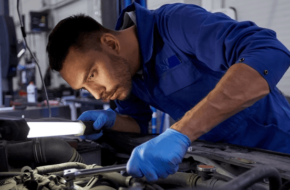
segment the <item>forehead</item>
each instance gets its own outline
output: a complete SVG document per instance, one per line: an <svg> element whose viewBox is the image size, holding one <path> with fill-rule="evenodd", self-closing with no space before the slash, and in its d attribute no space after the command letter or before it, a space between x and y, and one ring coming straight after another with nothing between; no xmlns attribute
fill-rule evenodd
<svg viewBox="0 0 290 190"><path fill-rule="evenodd" d="M72 88L77 89L81 88L83 82L83 78L85 74L86 68L87 68L89 63L93 62L95 58L94 52L88 51L90 52L81 52L76 49L77 48L71 47L63 64L63 66L60 72L60 73L63 78Z"/></svg>

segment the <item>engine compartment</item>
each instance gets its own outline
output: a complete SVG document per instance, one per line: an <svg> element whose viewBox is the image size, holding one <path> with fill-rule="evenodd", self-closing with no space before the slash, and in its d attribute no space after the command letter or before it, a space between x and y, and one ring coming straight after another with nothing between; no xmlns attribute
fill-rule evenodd
<svg viewBox="0 0 290 190"><path fill-rule="evenodd" d="M154 182L147 182L145 178L138 179L128 175L126 171L103 173L95 175L93 174L75 178L72 180L67 178L64 172L68 171L89 169L126 164L133 149L137 146L155 137L157 135L144 135L111 131L103 131L104 135L97 142L84 140L82 141L72 138L46 138L38 139L22 142L0 141L0 148L1 163L0 168L0 190L21 189L25 190L28 189L37 190L41 189L48 190L76 189L83 190L113 189L126 190L124 189L145 190L178 189L251 189L255 190L290 189L290 155L269 151L227 144L198 141L193 142L179 167L179 171L165 179L160 179Z"/></svg>

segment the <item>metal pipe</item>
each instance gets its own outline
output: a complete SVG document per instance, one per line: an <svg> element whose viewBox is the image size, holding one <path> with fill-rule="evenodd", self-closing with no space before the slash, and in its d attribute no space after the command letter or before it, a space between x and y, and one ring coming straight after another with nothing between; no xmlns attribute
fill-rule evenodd
<svg viewBox="0 0 290 190"><path fill-rule="evenodd" d="M66 162L68 163L58 164L46 166L37 167L35 171L37 172L35 173L43 174L57 172L67 169L74 168L80 169L84 169L88 166L82 163L74 162Z"/></svg>
<svg viewBox="0 0 290 190"><path fill-rule="evenodd" d="M74 176L77 177L92 175L94 175L102 173L116 172L126 170L126 164L121 164L123 165L116 165L103 167L99 168L87 169L79 170L74 173Z"/></svg>

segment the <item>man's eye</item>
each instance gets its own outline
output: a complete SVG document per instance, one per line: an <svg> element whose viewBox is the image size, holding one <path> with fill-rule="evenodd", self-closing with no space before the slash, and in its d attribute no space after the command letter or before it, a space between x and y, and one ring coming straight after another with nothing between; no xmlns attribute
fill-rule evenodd
<svg viewBox="0 0 290 190"><path fill-rule="evenodd" d="M94 73L92 73L89 77L89 79L93 78L94 77Z"/></svg>

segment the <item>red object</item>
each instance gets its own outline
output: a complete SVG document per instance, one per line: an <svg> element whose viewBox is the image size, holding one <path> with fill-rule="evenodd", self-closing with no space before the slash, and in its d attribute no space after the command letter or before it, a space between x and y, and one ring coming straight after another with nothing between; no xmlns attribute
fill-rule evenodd
<svg viewBox="0 0 290 190"><path fill-rule="evenodd" d="M19 90L19 96L27 96L27 92L22 90Z"/></svg>

